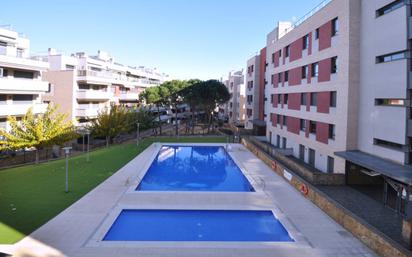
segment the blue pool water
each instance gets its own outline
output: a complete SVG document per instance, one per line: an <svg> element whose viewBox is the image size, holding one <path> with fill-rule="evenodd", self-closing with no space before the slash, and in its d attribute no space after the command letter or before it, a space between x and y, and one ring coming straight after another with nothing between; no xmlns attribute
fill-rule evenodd
<svg viewBox="0 0 412 257"><path fill-rule="evenodd" d="M147 191L211 191L246 192L255 191L238 167L223 147L213 146L162 146L158 154L152 163L136 190Z"/></svg>
<svg viewBox="0 0 412 257"><path fill-rule="evenodd" d="M294 241L281 223L276 219L271 211L249 211L205 210L123 210L103 239L105 241L243 241L266 242L292 242Z"/></svg>

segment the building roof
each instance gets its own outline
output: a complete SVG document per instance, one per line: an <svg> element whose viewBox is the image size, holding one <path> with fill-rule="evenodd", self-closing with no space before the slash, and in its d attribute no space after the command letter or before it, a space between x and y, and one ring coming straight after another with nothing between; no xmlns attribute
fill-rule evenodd
<svg viewBox="0 0 412 257"><path fill-rule="evenodd" d="M364 167L380 174L391 178L400 182L412 185L412 167L410 166L399 164L389 160L382 158L360 151L356 150L350 151L335 152L335 156L336 155L356 164Z"/></svg>

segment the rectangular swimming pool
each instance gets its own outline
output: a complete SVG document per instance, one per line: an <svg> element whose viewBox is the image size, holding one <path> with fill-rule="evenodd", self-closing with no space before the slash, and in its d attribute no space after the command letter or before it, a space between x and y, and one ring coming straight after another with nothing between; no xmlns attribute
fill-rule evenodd
<svg viewBox="0 0 412 257"><path fill-rule="evenodd" d="M136 189L138 191L216 191L239 192L250 192L255 191L240 169L235 163L223 147L219 146L162 146L147 172Z"/></svg>
<svg viewBox="0 0 412 257"><path fill-rule="evenodd" d="M226 241L273 242L294 242L285 228L275 217L271 211L216 210L122 210L118 217L104 237L102 241Z"/></svg>

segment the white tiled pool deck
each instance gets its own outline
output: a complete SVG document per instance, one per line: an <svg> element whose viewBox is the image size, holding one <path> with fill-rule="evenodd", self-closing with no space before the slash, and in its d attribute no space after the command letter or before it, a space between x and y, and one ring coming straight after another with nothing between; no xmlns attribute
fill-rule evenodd
<svg viewBox="0 0 412 257"><path fill-rule="evenodd" d="M134 190L152 162L162 144L154 144L122 168L115 174L63 212L15 245L15 256L38 256L125 257L129 256L140 257L201 257L205 256L216 257L246 257L337 256L376 256L373 252L304 197L243 146L236 144L230 145L229 153L251 182L256 192L235 193L215 192L143 192ZM271 243L265 242L110 242L101 240L110 227L119 212L124 208L137 209L183 209L272 210L294 239L294 243L286 242ZM226 145L224 144L195 144L199 145Z"/></svg>

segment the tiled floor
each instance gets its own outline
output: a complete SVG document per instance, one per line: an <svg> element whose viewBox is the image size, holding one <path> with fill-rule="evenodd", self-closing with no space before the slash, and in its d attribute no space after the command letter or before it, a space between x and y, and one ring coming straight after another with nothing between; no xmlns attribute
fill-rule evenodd
<svg viewBox="0 0 412 257"><path fill-rule="evenodd" d="M154 144L106 181L52 220L21 241L16 246L16 256L23 256L27 252L32 252L32 256L112 256L137 256L153 257L157 256L200 257L206 256L221 257L237 256L241 257L324 256L376 256L375 254L309 201L241 145L232 145L229 153L255 187L255 193L193 192L137 192L133 190L147 169L159 149L160 145ZM125 207L140 209L146 208L161 209L240 209L245 210L258 209L273 210L279 219L297 242L291 243L279 243L205 242L102 242L102 236L109 228L113 219L120 210Z"/></svg>

